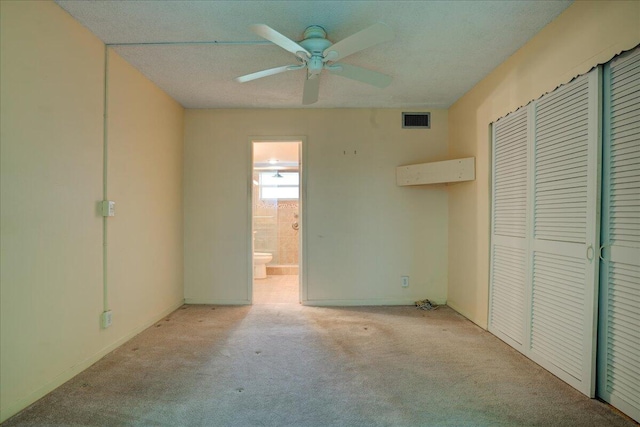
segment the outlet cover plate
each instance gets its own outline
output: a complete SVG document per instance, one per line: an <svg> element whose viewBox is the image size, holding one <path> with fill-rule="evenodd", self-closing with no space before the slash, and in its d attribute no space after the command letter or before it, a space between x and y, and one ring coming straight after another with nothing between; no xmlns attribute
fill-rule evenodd
<svg viewBox="0 0 640 427"><path fill-rule="evenodd" d="M106 329L107 328L112 325L112 312L113 311L109 310L108 311L104 311L101 316L101 323L102 327Z"/></svg>

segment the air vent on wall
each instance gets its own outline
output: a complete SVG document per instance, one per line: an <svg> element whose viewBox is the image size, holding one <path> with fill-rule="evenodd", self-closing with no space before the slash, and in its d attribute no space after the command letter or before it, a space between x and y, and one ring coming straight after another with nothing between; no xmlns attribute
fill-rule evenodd
<svg viewBox="0 0 640 427"><path fill-rule="evenodd" d="M430 129L430 113L412 113L402 112L402 120L403 118L402 126L403 128L414 129Z"/></svg>

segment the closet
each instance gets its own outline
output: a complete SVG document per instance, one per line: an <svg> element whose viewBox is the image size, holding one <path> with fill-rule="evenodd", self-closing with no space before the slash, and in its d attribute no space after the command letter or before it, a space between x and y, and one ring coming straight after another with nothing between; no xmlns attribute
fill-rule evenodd
<svg viewBox="0 0 640 427"><path fill-rule="evenodd" d="M622 55L603 67L598 67L495 122L492 127L492 195L489 330L509 344L589 397L600 396L638 420L640 413L640 48Z"/></svg>

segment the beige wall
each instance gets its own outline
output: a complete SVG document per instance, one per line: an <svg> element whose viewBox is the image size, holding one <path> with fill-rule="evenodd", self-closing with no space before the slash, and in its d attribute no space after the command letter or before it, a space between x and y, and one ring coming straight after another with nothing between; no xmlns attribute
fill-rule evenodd
<svg viewBox="0 0 640 427"><path fill-rule="evenodd" d="M448 304L482 327L487 327L489 269L490 201L490 156L489 127L490 123L595 66L608 60L618 53L640 43L640 1L577 1L522 48L478 84L449 109L450 144L449 151L451 157L476 156L476 181L449 187L449 271Z"/></svg>
<svg viewBox="0 0 640 427"><path fill-rule="evenodd" d="M116 201L116 216L108 219L108 278L111 290L110 301L117 319L127 325L145 324L162 312L183 301L182 175L183 171L183 108L113 52L110 57L109 72L108 198Z"/></svg>
<svg viewBox="0 0 640 427"><path fill-rule="evenodd" d="M249 220L250 136L304 136L303 167L307 175L307 202L304 206L306 241L307 302L313 304L406 304L425 297L443 303L446 298L447 274L447 194L445 186L411 188L395 186L395 168L399 165L446 159L447 153L447 111L432 110L432 130L401 130L401 110L344 110L302 109L297 110L188 110L185 115L185 297L187 302L212 303L247 303L250 298L248 294L250 237ZM411 276L411 285L407 290L400 287L400 277L403 273Z"/></svg>
<svg viewBox="0 0 640 427"><path fill-rule="evenodd" d="M102 307L102 219L97 212L97 201L102 200L103 134L104 44L52 2L1 2L0 109L1 235L0 304L0 420L4 420L65 381L182 302L182 216L181 211L182 141L183 109L114 54L111 77L109 196L117 202L117 216L109 219L109 247L110 306L114 314L112 327L103 331L98 324Z"/></svg>

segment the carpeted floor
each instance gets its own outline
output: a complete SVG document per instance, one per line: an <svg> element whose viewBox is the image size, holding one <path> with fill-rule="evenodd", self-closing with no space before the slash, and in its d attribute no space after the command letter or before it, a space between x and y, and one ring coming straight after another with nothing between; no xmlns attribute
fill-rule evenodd
<svg viewBox="0 0 640 427"><path fill-rule="evenodd" d="M600 401L589 399L447 307L428 312L407 307L317 308L290 303L259 303L250 307L184 306L4 424L8 426L30 425L145 426L630 426L637 425Z"/></svg>

